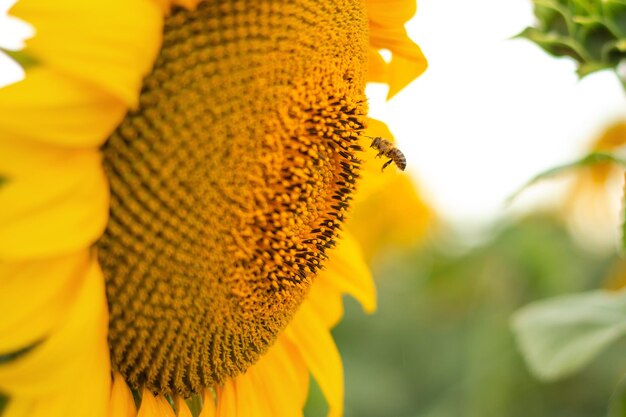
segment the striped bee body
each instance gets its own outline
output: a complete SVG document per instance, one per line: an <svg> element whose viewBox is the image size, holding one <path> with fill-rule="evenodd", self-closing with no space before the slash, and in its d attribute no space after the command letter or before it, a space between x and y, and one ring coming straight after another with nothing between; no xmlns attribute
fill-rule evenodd
<svg viewBox="0 0 626 417"><path fill-rule="evenodd" d="M375 157L380 157L384 156L390 159L382 166L381 171L382 171L393 162L400 170L404 171L406 167L406 159L403 153L390 142L380 137L372 137L372 143L370 147L375 149L379 152Z"/></svg>

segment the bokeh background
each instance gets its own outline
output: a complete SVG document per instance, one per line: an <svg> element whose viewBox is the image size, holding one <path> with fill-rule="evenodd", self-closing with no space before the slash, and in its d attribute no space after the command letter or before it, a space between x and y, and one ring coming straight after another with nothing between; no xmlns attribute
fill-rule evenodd
<svg viewBox="0 0 626 417"><path fill-rule="evenodd" d="M607 165L578 169L532 186L508 205L506 199L537 173L581 157L592 150L626 143L626 94L615 75L602 71L579 80L573 60L553 58L531 42L513 37L535 21L530 0L421 0L416 17L407 24L408 33L421 46L431 65L426 73L390 101L385 102L386 86L372 84L368 89L372 116L387 123L408 160L408 174L388 173L410 177L420 202L389 215L385 205L393 205L403 197L381 194L355 215L360 223L370 219L371 228L401 228L404 221L414 234L395 239L393 231L371 233L364 240L378 239L379 245L365 244L378 289L378 310L373 316L364 315L357 303L347 297L345 318L333 332L344 361L346 380L346 417L548 417L573 417L618 416L619 403L624 401L624 377L626 373L626 341L615 342L578 373L555 381L540 381L530 373L516 343L510 320L514 312L533 301L598 289L621 289L626 269L619 253L623 172ZM312 385L306 417L324 416L327 408L317 387ZM428 227L414 227L424 217Z"/></svg>
<svg viewBox="0 0 626 417"><path fill-rule="evenodd" d="M562 294L587 290L609 285L615 278L620 260L616 255L589 251L575 242L559 217L548 213L536 213L520 219L504 221L492 227L493 238L470 249L459 248L456 235L443 232L425 243L381 254L373 264L380 298L378 312L371 316L364 315L355 301L346 298L346 317L333 332L343 357L346 377L346 417L404 417L495 416L577 417L606 416L613 397L620 396L619 385L626 371L626 343L620 342L610 347L580 373L560 381L548 383L539 381L530 375L518 350L510 326L510 317L515 310L532 301ZM306 416L325 416L325 406L322 395L313 387Z"/></svg>

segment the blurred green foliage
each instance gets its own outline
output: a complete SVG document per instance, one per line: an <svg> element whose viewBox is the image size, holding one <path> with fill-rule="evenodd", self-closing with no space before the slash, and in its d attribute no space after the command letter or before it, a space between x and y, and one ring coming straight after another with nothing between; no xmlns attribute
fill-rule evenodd
<svg viewBox="0 0 626 417"><path fill-rule="evenodd" d="M510 316L518 308L532 301L563 294L600 288L614 259L591 254L577 246L559 224L548 217L533 217L502 228L491 241L464 254L453 254L443 238L430 246L392 257L387 257L375 267L379 297L379 310L374 316L364 316L354 301L346 299L346 317L333 332L343 357L346 376L346 417L581 417L606 416L611 398L626 370L625 343L620 341L577 375L555 383L541 383L530 375L515 344L510 327ZM325 416L323 398L314 387L305 415L310 417ZM612 403L617 405L621 399L619 393Z"/></svg>
<svg viewBox="0 0 626 417"><path fill-rule="evenodd" d="M626 57L626 0L533 0L535 13L537 20L535 26L526 28L519 36L524 37L536 43L547 52L555 56L568 56L576 60L578 65L578 74L582 77L597 70L610 69L617 70L619 66ZM622 75L622 83L626 82Z"/></svg>

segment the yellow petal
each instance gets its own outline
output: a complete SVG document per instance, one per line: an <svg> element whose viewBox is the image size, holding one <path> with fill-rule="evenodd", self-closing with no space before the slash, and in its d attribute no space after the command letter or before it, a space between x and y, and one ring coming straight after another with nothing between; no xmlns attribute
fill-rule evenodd
<svg viewBox="0 0 626 417"><path fill-rule="evenodd" d="M343 370L340 356L332 337L325 325L306 301L302 305L285 331L287 337L298 350L317 382L329 405L328 417L340 417L343 412L344 386L343 379Z"/></svg>
<svg viewBox="0 0 626 417"><path fill-rule="evenodd" d="M387 82L386 68L387 64L379 52L375 50L370 49L369 54L369 59L367 79L368 82L383 83Z"/></svg>
<svg viewBox="0 0 626 417"><path fill-rule="evenodd" d="M389 87L387 98L389 100L415 79L421 75L427 68L427 62L420 48L415 44L411 42L405 42L405 45L395 45L389 44L388 46L392 53L392 59L388 65L387 76ZM407 36L405 33L397 36Z"/></svg>
<svg viewBox="0 0 626 417"><path fill-rule="evenodd" d="M75 395L75 392L66 392L64 398L60 396L43 398L36 401L20 398L11 398L6 409L1 416L5 417L64 417L70 415L76 415L78 408L68 407L68 399ZM84 415L102 415L99 410L92 411L87 410L83 407L79 411L89 413Z"/></svg>
<svg viewBox="0 0 626 417"><path fill-rule="evenodd" d="M330 253L324 278L327 282L331 283L340 291L350 294L359 301L366 312L373 312L376 308L376 290L372 276L368 266L366 263L358 243L349 233L344 232L344 236L340 240L336 248Z"/></svg>
<svg viewBox="0 0 626 417"><path fill-rule="evenodd" d="M308 365L301 354L299 347L293 345L293 344L284 333L279 337L279 341L285 348L285 353L280 353L281 357L286 359L290 370L283 375L291 375L287 379L293 388L293 393L300 393L300 397L298 398L301 409L305 406L309 391L310 378Z"/></svg>
<svg viewBox="0 0 626 417"><path fill-rule="evenodd" d="M23 417L32 415L33 405L31 401L22 399L10 399L7 404L3 411L2 417Z"/></svg>
<svg viewBox="0 0 626 417"><path fill-rule="evenodd" d="M66 316L66 321L61 325L43 342L32 350L13 360L0 365L0 390L11 398L11 417L65 417L71 415L107 416L110 393L110 371L108 347L106 338L108 322L104 292L104 279L93 255L91 262L85 273L82 284L71 304ZM47 314L42 310L41 315Z"/></svg>
<svg viewBox="0 0 626 417"><path fill-rule="evenodd" d="M136 417L137 413L137 409L131 392L123 377L118 372L114 373L109 412L109 417Z"/></svg>
<svg viewBox="0 0 626 417"><path fill-rule="evenodd" d="M176 416L179 417L192 417L192 414L189 408L186 403L182 397L176 397L175 402L175 407L177 411Z"/></svg>
<svg viewBox="0 0 626 417"><path fill-rule="evenodd" d="M339 321L343 314L343 306L342 293L337 288L332 281L335 276L324 268L319 274L309 291L307 299L311 306L324 323L327 328L333 328Z"/></svg>
<svg viewBox="0 0 626 417"><path fill-rule="evenodd" d="M201 411L199 417L216 417L216 409L215 398L212 391L208 389L205 389L202 396L203 400L202 410Z"/></svg>
<svg viewBox="0 0 626 417"><path fill-rule="evenodd" d="M373 0L368 0L367 8L370 25L370 44L373 50L388 49L392 54L392 58L381 74L380 67L374 70L375 81L382 81L390 85L387 99L391 98L427 69L427 62L420 48L409 37L403 25L414 15L416 8L416 2L408 0L395 0L391 1Z"/></svg>
<svg viewBox="0 0 626 417"><path fill-rule="evenodd" d="M51 257L85 248L97 240L104 230L107 220L109 207L109 198L107 182L101 163L101 154L95 150L86 150L79 152L60 153L57 158L44 165L34 166L29 174L17 177L8 177L7 181L0 189L0 260ZM5 163L5 159L19 153L11 151L11 155L0 154L0 173ZM29 159L25 157L21 160L28 166ZM0 149L6 148L0 141Z"/></svg>
<svg viewBox="0 0 626 417"><path fill-rule="evenodd" d="M90 261L89 251L86 249L80 252L49 260L0 263L0 336L0 352L12 352L40 341L47 337L66 318L68 310L72 305L77 293L81 286Z"/></svg>
<svg viewBox="0 0 626 417"><path fill-rule="evenodd" d="M263 394L263 386L254 379L251 372L247 372L236 378L235 383L237 387L236 391L237 409L237 417L263 417L272 415L269 409L268 400Z"/></svg>
<svg viewBox="0 0 626 417"><path fill-rule="evenodd" d="M225 382L223 386L217 388L217 404L216 417L239 417L238 412L236 394L236 387L235 383L231 378Z"/></svg>
<svg viewBox="0 0 626 417"><path fill-rule="evenodd" d="M72 77L92 83L95 88L102 89L118 97L128 105L136 106L143 77L151 68L162 41L163 13L152 0L119 0L97 1L65 0L20 0L11 10L11 14L31 24L36 30L35 36L27 41L24 53L32 57L41 65Z"/></svg>
<svg viewBox="0 0 626 417"><path fill-rule="evenodd" d="M138 412L137 417L176 417L173 409L165 397L159 395L155 396L148 390L144 388L142 392L141 404Z"/></svg>
<svg viewBox="0 0 626 417"><path fill-rule="evenodd" d="M415 0L366 0L366 7L370 24L382 26L401 26L413 17L417 8L417 4Z"/></svg>
<svg viewBox="0 0 626 417"><path fill-rule="evenodd" d="M98 146L103 143L120 122L125 114L127 107L122 101L98 89L92 88L84 82L54 72L44 68L37 67L29 70L25 79L0 89L0 139L3 143L12 142L32 141L77 147ZM0 147L0 160L3 160L3 151Z"/></svg>
<svg viewBox="0 0 626 417"><path fill-rule="evenodd" d="M266 413L270 416L286 416L293 417L302 416L304 403L308 393L308 380L309 372L301 357L289 354L289 343L282 334L277 341L263 357L254 365L248 371L253 384L260 392L266 403Z"/></svg>
<svg viewBox="0 0 626 417"><path fill-rule="evenodd" d="M428 235L431 228L435 227L437 220L434 212L421 196L416 185L409 176L403 175L389 176L385 186L370 194L367 199L360 201L355 206L346 224L346 228L359 243L360 248L366 260L370 261L378 252L385 248L394 246L405 247L422 243Z"/></svg>
<svg viewBox="0 0 626 417"><path fill-rule="evenodd" d="M225 384L218 394L218 400L217 417L263 417L272 415L269 411L267 400L261 393L264 387L256 384L249 371L241 375Z"/></svg>

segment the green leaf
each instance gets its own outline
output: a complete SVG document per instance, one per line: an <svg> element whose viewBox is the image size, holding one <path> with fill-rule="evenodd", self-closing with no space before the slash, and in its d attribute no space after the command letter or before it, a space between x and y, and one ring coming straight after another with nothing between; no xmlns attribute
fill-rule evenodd
<svg viewBox="0 0 626 417"><path fill-rule="evenodd" d="M626 38L626 0L533 0L534 8L534 13L537 19L533 26L527 28L517 37L523 37L537 44L548 53L556 57L568 56L574 59L579 67L577 72L581 78L592 72L596 72L608 68L616 68L624 57L621 45Z"/></svg>
<svg viewBox="0 0 626 417"><path fill-rule="evenodd" d="M622 378L618 385L611 396L609 403L608 417L626 417L626 378Z"/></svg>
<svg viewBox="0 0 626 417"><path fill-rule="evenodd" d="M546 381L559 379L573 374L589 363L604 349L619 338L626 334L626 291L614 292L599 290L581 294L558 297L529 304L516 312L512 319L512 326L520 349L531 371L539 378Z"/></svg>
<svg viewBox="0 0 626 417"><path fill-rule="evenodd" d="M624 25L625 20L626 16L626 1L622 0L604 0L604 12L608 20L612 21L616 28L620 29L621 36L624 36L626 33L626 25Z"/></svg>
<svg viewBox="0 0 626 417"><path fill-rule="evenodd" d="M525 38L535 43L548 53L556 57L567 56L571 57L580 62L583 62L586 58L585 51L570 38L565 36L561 36L553 32L547 33L542 32L534 28L527 28L517 35L517 37Z"/></svg>
<svg viewBox="0 0 626 417"><path fill-rule="evenodd" d="M610 68L612 67L610 65L604 64L597 62L590 62L586 63L581 63L578 68L576 72L579 77L582 78L594 72Z"/></svg>
<svg viewBox="0 0 626 417"><path fill-rule="evenodd" d="M506 200L505 204L511 204L524 190L540 181L545 180L573 169L580 168L596 164L609 162L614 163L626 168L626 158L619 155L617 151L612 153L599 151L588 154L582 158L547 170L537 175L517 190Z"/></svg>

